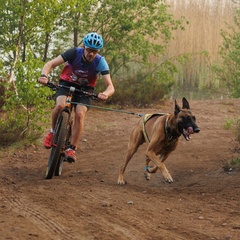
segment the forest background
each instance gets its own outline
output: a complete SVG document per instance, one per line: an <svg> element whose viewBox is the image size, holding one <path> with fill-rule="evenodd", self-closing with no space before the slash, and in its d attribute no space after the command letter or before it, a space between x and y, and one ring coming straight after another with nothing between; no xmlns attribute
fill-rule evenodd
<svg viewBox="0 0 240 240"><path fill-rule="evenodd" d="M48 1L38 0L20 0L16 1L4 0L0 4L3 10L0 14L0 51L2 57L0 61L0 73L1 79L0 92L2 97L0 105L1 109L1 142L6 145L24 138L36 138L43 132L42 125L52 103L47 100L47 96L52 94L50 90L37 84L37 79L45 62L74 46L81 46L81 40L86 33L93 31L99 32L103 36L105 43L101 53L108 61L116 91L115 95L110 99L109 103L123 107L127 105L141 106L150 106L168 98L178 98L184 96L190 99L226 98L240 96L240 73L239 69L240 43L240 2L236 0L172 0L160 1L150 0L146 1L136 0L125 1L105 0L96 1L92 0L52 0ZM52 81L57 82L61 67L53 70L48 78ZM101 79L96 91L100 91L102 87Z"/></svg>

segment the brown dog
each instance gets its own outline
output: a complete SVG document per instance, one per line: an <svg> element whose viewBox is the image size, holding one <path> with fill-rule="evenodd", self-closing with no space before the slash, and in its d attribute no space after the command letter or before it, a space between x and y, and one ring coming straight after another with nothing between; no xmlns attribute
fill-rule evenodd
<svg viewBox="0 0 240 240"><path fill-rule="evenodd" d="M165 180L170 183L174 181L173 180L165 165L164 166L164 161L167 159L171 152L175 150L178 144L180 135L183 135L188 142L191 134L198 133L200 130L196 123L196 118L192 113L188 102L185 97L182 100L182 110L175 99L175 109L174 113L170 114L154 114L152 115L148 114L141 118L133 129L130 135L130 141L129 141L127 154L125 159L125 163L121 166L118 179L118 184L123 185L127 183L124 179L124 173L126 169L127 165L134 154L138 150L139 146L145 142L149 143L147 148L146 155L146 167L145 176L148 181L150 178L150 174L156 172L159 168L162 173ZM150 166L150 162L151 160L154 166Z"/></svg>

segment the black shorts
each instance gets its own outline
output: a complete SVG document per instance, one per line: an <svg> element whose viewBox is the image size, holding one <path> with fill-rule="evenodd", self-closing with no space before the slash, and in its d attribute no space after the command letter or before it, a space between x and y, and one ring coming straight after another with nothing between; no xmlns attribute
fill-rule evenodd
<svg viewBox="0 0 240 240"><path fill-rule="evenodd" d="M92 101L91 97L89 96L80 96L79 94L75 93L73 93L72 103L73 102L75 102L90 105ZM69 82L61 80L59 82L60 85L69 86L69 87L72 86L76 88L77 89L89 92L94 92L94 88L92 87L82 87L76 84ZM67 96L68 92L66 89L62 88L61 88L57 90L56 95L56 99L59 96Z"/></svg>

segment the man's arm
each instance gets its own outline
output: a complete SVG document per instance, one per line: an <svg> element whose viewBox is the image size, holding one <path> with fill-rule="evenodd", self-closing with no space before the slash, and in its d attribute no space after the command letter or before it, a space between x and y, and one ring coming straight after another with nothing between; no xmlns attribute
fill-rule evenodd
<svg viewBox="0 0 240 240"><path fill-rule="evenodd" d="M64 63L64 60L60 54L59 56L51 60L45 64L42 70L42 73L38 80L38 82L42 84L46 84L48 83L48 79L47 77L51 70L57 66L58 66L63 63Z"/></svg>
<svg viewBox="0 0 240 240"><path fill-rule="evenodd" d="M112 82L110 75L111 74L105 74L107 75L103 75L102 78L106 87L105 91L102 92L98 94L98 97L103 100L107 100L108 98L109 97L113 95L115 91L115 89Z"/></svg>

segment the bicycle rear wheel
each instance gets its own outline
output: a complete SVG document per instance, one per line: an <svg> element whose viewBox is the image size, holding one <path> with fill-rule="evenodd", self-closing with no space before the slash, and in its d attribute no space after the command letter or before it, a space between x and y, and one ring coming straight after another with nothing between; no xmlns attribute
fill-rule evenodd
<svg viewBox="0 0 240 240"><path fill-rule="evenodd" d="M69 113L64 111L63 111L59 117L56 124L54 137L53 142L53 146L49 157L47 171L46 169L46 174L45 178L47 179L51 179L53 176L55 172L57 166L58 164L58 168L59 168L61 164L61 172L62 170L62 165L59 161L63 160L62 157L62 153L65 147L65 144L68 133L68 127L69 117Z"/></svg>

